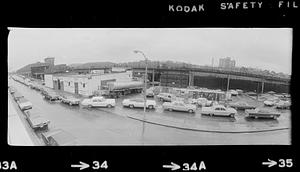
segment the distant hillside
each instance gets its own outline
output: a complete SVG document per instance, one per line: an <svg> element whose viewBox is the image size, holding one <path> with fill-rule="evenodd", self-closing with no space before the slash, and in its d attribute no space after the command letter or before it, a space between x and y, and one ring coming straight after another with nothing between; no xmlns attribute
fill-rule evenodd
<svg viewBox="0 0 300 172"><path fill-rule="evenodd" d="M102 68L106 67L109 68L115 66L116 66L116 64L111 62L88 62L90 63L76 64L74 65L73 63L73 66L69 65L70 67L77 68L90 68L97 67Z"/></svg>
<svg viewBox="0 0 300 172"><path fill-rule="evenodd" d="M46 65L46 63L36 62L38 63L29 64L23 67L18 70L17 69L17 73L23 73L30 72L31 71L31 67L39 66L42 65Z"/></svg>

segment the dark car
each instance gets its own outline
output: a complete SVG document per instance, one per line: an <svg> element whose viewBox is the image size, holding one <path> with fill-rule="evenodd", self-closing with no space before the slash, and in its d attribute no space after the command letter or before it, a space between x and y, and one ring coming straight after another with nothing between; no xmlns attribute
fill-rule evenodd
<svg viewBox="0 0 300 172"><path fill-rule="evenodd" d="M252 110L248 110L244 111L246 112L246 117L251 118L256 118L254 119L260 118L264 118L277 119L281 114L279 113L266 108L257 108L253 110L251 109Z"/></svg>
<svg viewBox="0 0 300 172"><path fill-rule="evenodd" d="M237 102L235 103L229 103L229 106L238 110L255 109L257 107L247 104L249 103L243 102Z"/></svg>
<svg viewBox="0 0 300 172"><path fill-rule="evenodd" d="M39 129L43 129L48 130L48 126L50 122L50 121L42 116L40 112L35 110L29 110L25 111L26 118L28 122L32 129L33 128L35 130Z"/></svg>
<svg viewBox="0 0 300 172"><path fill-rule="evenodd" d="M61 129L57 129L44 133L41 134L43 140L47 146L67 146L76 145L76 138L74 136L67 132Z"/></svg>
<svg viewBox="0 0 300 172"><path fill-rule="evenodd" d="M44 97L44 98L49 100L52 101L59 100L59 95L55 94L55 93L44 90L42 90L41 93Z"/></svg>

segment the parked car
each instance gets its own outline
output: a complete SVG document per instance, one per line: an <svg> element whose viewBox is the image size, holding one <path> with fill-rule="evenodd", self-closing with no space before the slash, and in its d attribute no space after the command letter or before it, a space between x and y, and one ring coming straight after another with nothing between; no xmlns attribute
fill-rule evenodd
<svg viewBox="0 0 300 172"><path fill-rule="evenodd" d="M59 95L57 95L57 94L53 92L49 92L45 90L44 90L42 91L41 92L41 93L45 99L47 99L51 101L59 100Z"/></svg>
<svg viewBox="0 0 300 172"><path fill-rule="evenodd" d="M229 92L230 92L232 96L237 96L238 94L239 93L235 90L229 90Z"/></svg>
<svg viewBox="0 0 300 172"><path fill-rule="evenodd" d="M81 103L81 105L86 106L90 107L88 108L95 107L106 107L110 108L115 106L115 99L106 99L103 97L93 97L90 99L84 99Z"/></svg>
<svg viewBox="0 0 300 172"><path fill-rule="evenodd" d="M270 100L266 100L263 102L265 106L273 106L280 101L278 100L280 99L268 99Z"/></svg>
<svg viewBox="0 0 300 172"><path fill-rule="evenodd" d="M133 99L125 99L122 101L122 105L126 107L135 108L133 107L143 108L144 106L144 102L145 102L143 98L137 98ZM157 103L153 100L146 100L146 108L151 109L155 108L156 104Z"/></svg>
<svg viewBox="0 0 300 172"><path fill-rule="evenodd" d="M231 108L226 108L225 106L221 105L214 105L216 106L208 107L204 107L201 109L201 113L202 115L219 116L227 116L234 117L236 115L237 111L235 109Z"/></svg>
<svg viewBox="0 0 300 172"><path fill-rule="evenodd" d="M280 109L290 109L291 104L290 101L280 101L274 105L277 107L275 108Z"/></svg>
<svg viewBox="0 0 300 172"><path fill-rule="evenodd" d="M59 96L59 100L60 99L62 103L69 104L70 106L75 105L79 105L80 103L80 99L75 98L71 96L64 95L60 95L62 96Z"/></svg>
<svg viewBox="0 0 300 172"><path fill-rule="evenodd" d="M146 96L149 97L154 97L155 94L154 93L153 89L147 89L146 92Z"/></svg>
<svg viewBox="0 0 300 172"><path fill-rule="evenodd" d="M257 93L250 91L251 92L247 92L245 93L249 96L257 96Z"/></svg>
<svg viewBox="0 0 300 172"><path fill-rule="evenodd" d="M196 106L192 104L188 104L183 102L175 101L171 102L164 102L162 105L164 110L175 111L185 111L191 113L195 113L196 109Z"/></svg>
<svg viewBox="0 0 300 172"><path fill-rule="evenodd" d="M32 108L32 103L23 97L21 99L20 97L17 101L17 103L20 109L23 110L27 110Z"/></svg>
<svg viewBox="0 0 300 172"><path fill-rule="evenodd" d="M176 96L172 94L168 93L159 93L157 96L157 97L160 101L171 102L173 97L174 99Z"/></svg>
<svg viewBox="0 0 300 172"><path fill-rule="evenodd" d="M24 97L22 94L16 91L13 95L15 101L18 101L19 99Z"/></svg>
<svg viewBox="0 0 300 172"><path fill-rule="evenodd" d="M257 107L247 104L249 103L243 102L237 102L235 103L229 103L229 106L237 110L254 109Z"/></svg>
<svg viewBox="0 0 300 172"><path fill-rule="evenodd" d="M16 89L15 88L10 86L9 89L10 94L14 94L16 91Z"/></svg>
<svg viewBox="0 0 300 172"><path fill-rule="evenodd" d="M34 88L34 84L31 82L29 82L28 85L28 87L33 89Z"/></svg>
<svg viewBox="0 0 300 172"><path fill-rule="evenodd" d="M246 112L246 117L255 118L255 119L260 118L268 118L277 119L280 115L280 113L271 111L270 109L262 108L257 108L253 110L248 110L244 111Z"/></svg>
<svg viewBox="0 0 300 172"><path fill-rule="evenodd" d="M67 132L61 129L55 129L48 132L42 133L41 136L44 142L47 146L65 146L76 145L76 138L74 136Z"/></svg>
<svg viewBox="0 0 300 172"><path fill-rule="evenodd" d="M26 110L25 113L26 118L32 129L33 128L34 130L39 129L43 129L48 130L48 126L50 122L50 121L42 116L41 115L39 111L33 110Z"/></svg>
<svg viewBox="0 0 300 172"><path fill-rule="evenodd" d="M241 95L243 92L244 91L240 89L236 89L236 90L238 93L238 95Z"/></svg>
<svg viewBox="0 0 300 172"><path fill-rule="evenodd" d="M210 106L212 105L213 101L208 100L205 98L198 98L196 99L191 99L191 104L195 104L201 106L201 107Z"/></svg>

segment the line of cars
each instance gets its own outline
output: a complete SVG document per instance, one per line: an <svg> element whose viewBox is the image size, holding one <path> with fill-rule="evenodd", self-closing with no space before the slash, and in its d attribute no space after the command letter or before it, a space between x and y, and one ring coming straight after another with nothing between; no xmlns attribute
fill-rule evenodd
<svg viewBox="0 0 300 172"><path fill-rule="evenodd" d="M76 138L72 135L64 130L60 129L53 129L49 131L49 128L50 120L44 117L40 111L33 107L32 103L25 99L23 95L17 91L14 87L10 86L8 86L10 94L12 95L13 99L14 99L25 116L25 118L31 128L35 131L39 130L40 132L41 130L41 137L45 144L45 145L50 146L74 145L76 145ZM23 82L18 81L21 83Z"/></svg>
<svg viewBox="0 0 300 172"><path fill-rule="evenodd" d="M173 94L167 93L160 93L156 95L157 99L164 102L162 105L163 110L174 111L183 111L191 113L195 113L198 106L202 107L201 112L202 115L219 116L226 116L233 117L237 114L237 110L245 110L247 117L264 118L273 118L274 116L279 117L278 115L270 111L264 110L264 115L261 115L262 110L244 102L229 103L229 105L220 105L216 102L205 99L207 98L189 99L189 102L185 102L181 99ZM80 105L91 108L94 107L105 107L110 108L115 107L116 104L115 99L107 99L101 96L91 97L93 98L85 99L80 102L80 100L70 96L69 97L56 94L55 92L42 90L41 94L47 99L52 100L59 100L64 103L71 105ZM134 98L132 99L124 99L122 103L123 107L136 108L143 108L145 103L147 109L155 109L156 105L155 100L150 100L146 99L146 104L143 98ZM154 97L154 93L153 90L146 90L146 97ZM240 94L237 90L233 94ZM231 90L232 93L235 90ZM247 111L252 110L254 111Z"/></svg>
<svg viewBox="0 0 300 172"><path fill-rule="evenodd" d="M198 106L202 107L200 112L202 115L217 116L225 116L234 117L237 113L237 111L245 111L246 115L245 117L250 118L256 118L254 119L260 118L277 119L281 114L278 112L268 108L257 107L249 104L245 102L238 102L230 103L223 105L219 104L216 102L210 101L205 98L192 99L187 103L183 102L185 101L180 101L176 100L175 96L171 94L167 93L159 93L161 94L157 95L158 99L165 102L162 104L164 110L175 111L186 111L192 113L196 111L197 106ZM279 104L277 104L275 108L279 108ZM239 94L238 92L237 95Z"/></svg>
<svg viewBox="0 0 300 172"><path fill-rule="evenodd" d="M291 104L289 100L284 100L277 98L274 98L266 100L264 102L265 107L266 106L273 107L273 106L278 109L290 109Z"/></svg>

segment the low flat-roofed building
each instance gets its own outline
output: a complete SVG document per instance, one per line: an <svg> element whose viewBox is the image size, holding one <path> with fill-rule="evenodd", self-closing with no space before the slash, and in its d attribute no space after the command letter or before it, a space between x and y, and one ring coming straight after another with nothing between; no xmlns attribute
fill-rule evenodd
<svg viewBox="0 0 300 172"><path fill-rule="evenodd" d="M89 96L94 94L93 93L96 91L100 91L102 87L102 86L106 86L108 82L131 82L132 80L132 71L124 71L126 72L112 73L103 73L89 74L81 75L72 73L56 74L45 74L45 86L56 90L60 90L68 92L85 96Z"/></svg>

